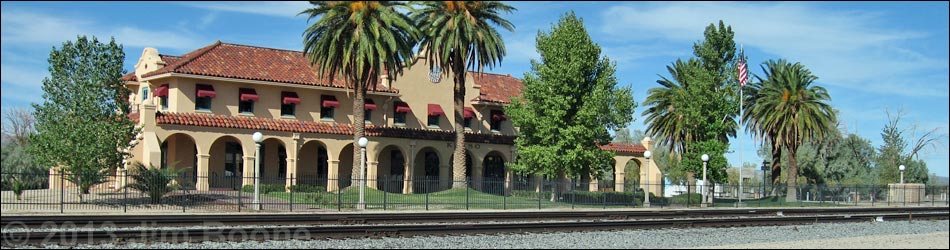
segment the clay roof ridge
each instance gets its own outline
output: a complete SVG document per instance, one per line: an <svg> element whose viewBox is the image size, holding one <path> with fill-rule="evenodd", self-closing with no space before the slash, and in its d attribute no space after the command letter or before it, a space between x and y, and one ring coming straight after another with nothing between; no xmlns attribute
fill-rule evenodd
<svg viewBox="0 0 950 250"><path fill-rule="evenodd" d="M222 42L222 44L227 45L234 46L238 46L251 48L255 48L271 50L282 51L286 52L303 53L303 51L292 50L286 49L275 48L259 46L250 45L242 44L230 43L226 42Z"/></svg>
<svg viewBox="0 0 950 250"><path fill-rule="evenodd" d="M215 48L223 43L219 40L214 43L210 45L188 53L178 58L182 59L178 61L172 65L168 65L160 69L143 75L143 77L147 77L156 75L164 73L175 72L175 71Z"/></svg>

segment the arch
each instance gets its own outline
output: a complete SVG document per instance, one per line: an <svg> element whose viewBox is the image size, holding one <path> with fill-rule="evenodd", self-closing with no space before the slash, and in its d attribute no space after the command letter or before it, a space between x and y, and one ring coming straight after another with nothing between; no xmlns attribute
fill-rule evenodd
<svg viewBox="0 0 950 250"><path fill-rule="evenodd" d="M406 164L408 163L408 159L402 149L395 145L389 145L382 148L377 156L378 162L376 176L369 178L372 179L377 179L377 189L394 193L400 193L403 191L404 183L404 178L406 174Z"/></svg>
<svg viewBox="0 0 950 250"><path fill-rule="evenodd" d="M176 182L180 185L187 188L195 188L199 174L206 176L207 173L198 173L198 148L193 137L187 134L181 133L174 133L162 140L161 147L161 153L160 168L172 168L181 171L180 175Z"/></svg>
<svg viewBox="0 0 950 250"><path fill-rule="evenodd" d="M330 178L329 169L329 156L326 144L317 140L311 140L304 143L298 154L299 158L297 165L296 173L297 185L322 186L326 187Z"/></svg>
<svg viewBox="0 0 950 250"><path fill-rule="evenodd" d="M640 185L641 181L640 180L642 176L641 171L642 162L638 158L634 158L627 161L624 165L624 186L626 191L635 191L641 189Z"/></svg>
<svg viewBox="0 0 950 250"><path fill-rule="evenodd" d="M240 140L234 136L226 135L214 140L209 151L209 184L211 188L223 188L240 189L242 182L242 176L244 176L244 148Z"/></svg>
<svg viewBox="0 0 950 250"><path fill-rule="evenodd" d="M276 138L267 138L261 142L261 154L258 160L260 161L260 177L261 183L270 184L282 184L286 183L287 163L287 159L288 155L285 143L281 140Z"/></svg>
<svg viewBox="0 0 950 250"><path fill-rule="evenodd" d="M616 165L616 160L611 158L609 165L605 168L605 172L602 177L598 179L598 191L611 192L616 191L615 187L616 171L615 167Z"/></svg>
<svg viewBox="0 0 950 250"><path fill-rule="evenodd" d="M432 147L424 147L418 151L414 159L413 174L414 178L413 183L413 190L417 193L422 193L433 192L441 190L439 179L440 179L440 171L441 159L437 150Z"/></svg>
<svg viewBox="0 0 950 250"><path fill-rule="evenodd" d="M484 158L482 162L483 180L483 191L487 193L498 194L503 194L505 190L505 180L506 174L505 159L503 154L497 151L490 151Z"/></svg>
<svg viewBox="0 0 950 250"><path fill-rule="evenodd" d="M339 184L340 189L351 186L355 182L355 178L359 178L358 174L359 174L358 169L355 170L353 167L354 159L354 147L353 143L347 143L343 148L338 155L339 162L338 163L338 171L337 176L339 176Z"/></svg>

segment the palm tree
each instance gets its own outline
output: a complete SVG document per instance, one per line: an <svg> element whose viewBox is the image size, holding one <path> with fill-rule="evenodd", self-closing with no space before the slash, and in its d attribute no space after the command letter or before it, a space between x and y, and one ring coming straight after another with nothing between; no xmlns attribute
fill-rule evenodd
<svg viewBox="0 0 950 250"><path fill-rule="evenodd" d="M649 89L647 98L644 102L644 106L649 107L641 114L647 117L645 121L647 125L646 133L654 138L663 138L656 141L660 144L670 146L671 155L680 156L688 151L688 143L696 141L699 137L696 123L686 111L690 94L688 89L697 72L702 70L700 61L693 59L684 62L679 59L667 68L672 78L671 80L663 76L657 82L662 86Z"/></svg>
<svg viewBox="0 0 950 250"><path fill-rule="evenodd" d="M797 150L803 142L811 140L820 141L827 135L833 132L836 121L836 116L831 106L827 103L831 99L828 93L823 87L811 85L817 78L799 62L792 64L784 60L771 60L762 64L766 79L756 76L759 82L751 87L745 103L747 112L742 119L747 122L747 129L760 138L768 137L768 141L787 150L789 160L786 175L787 191L786 202L792 202L797 201L796 181L798 174L798 167L796 158Z"/></svg>
<svg viewBox="0 0 950 250"><path fill-rule="evenodd" d="M316 65L319 77L332 81L339 74L346 82L345 86L355 92L353 103L354 149L358 147L355 142L364 135L365 124L363 111L365 96L368 89L375 89L381 74L388 74L390 79L394 79L402 73L403 67L412 57L412 48L415 44L417 31L408 16L399 12L397 8L408 8L407 3L384 1L356 1L352 2L330 1L311 1L314 7L298 13L309 15L308 20L320 17L319 20L306 29L303 35L304 52L312 65ZM353 161L353 169L359 169L361 160ZM359 150L354 150L354 159L361 159Z"/></svg>
<svg viewBox="0 0 950 250"><path fill-rule="evenodd" d="M503 3L495 1L427 1L417 3L422 6L412 13L412 17L421 33L420 50L427 51L425 56L431 68L450 69L454 77L454 128L456 135L455 150L453 156L453 180L461 180L465 178L465 153L463 109L465 93L465 79L468 68L477 68L481 72L485 66L492 68L496 63L500 64L506 52L501 36L490 24L497 25L510 31L514 31L514 26L498 14L502 11L508 13L516 9ZM454 182L453 187L462 187L464 183Z"/></svg>

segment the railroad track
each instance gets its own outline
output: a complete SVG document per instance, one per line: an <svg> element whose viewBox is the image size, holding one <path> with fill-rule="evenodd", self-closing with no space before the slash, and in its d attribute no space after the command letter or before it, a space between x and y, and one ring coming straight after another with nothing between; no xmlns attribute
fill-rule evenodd
<svg viewBox="0 0 950 250"><path fill-rule="evenodd" d="M946 208L938 209L900 208L889 211L854 209L825 209L822 215L813 214L821 211L795 211L811 209L781 209L782 216L778 216L778 211L773 211L772 215L739 216L725 215L711 216L712 210L692 210L707 217L690 217L695 215L686 210L681 218L645 218L637 219L566 221L535 221L508 223L462 223L452 224L442 223L351 225L312 225L253 227L223 227L206 229L107 229L87 228L83 230L19 232L2 232L3 246L55 244L63 245L133 242L183 242L310 239L356 238L365 237L407 237L425 235L450 235L574 231L665 228L720 227L807 224L837 222L854 222L884 220L917 220L950 219L950 213ZM575 213L581 218L585 212Z"/></svg>

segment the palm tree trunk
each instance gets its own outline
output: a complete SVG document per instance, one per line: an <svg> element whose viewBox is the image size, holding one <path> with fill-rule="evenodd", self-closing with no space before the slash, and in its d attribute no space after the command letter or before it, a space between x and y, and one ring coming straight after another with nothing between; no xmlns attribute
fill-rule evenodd
<svg viewBox="0 0 950 250"><path fill-rule="evenodd" d="M367 170L361 168L362 164L361 151L358 142L359 138L364 136L365 126L364 112L363 112L365 100L366 88L366 83L359 83L354 85L355 95L353 105L353 120L352 122L354 131L353 150L353 164L351 172L351 179L353 184L360 184L359 180L363 179L365 174L363 173ZM364 186L366 182L362 182Z"/></svg>
<svg viewBox="0 0 950 250"><path fill-rule="evenodd" d="M453 155L453 167L452 169L454 181L452 187L456 188L465 186L465 171L466 167L465 154L466 149L464 136L464 122L463 113L465 94L466 90L465 85L465 73L464 64L461 64L464 66L453 69L455 86L454 87L454 128L456 136L455 141L455 147Z"/></svg>
<svg viewBox="0 0 950 250"><path fill-rule="evenodd" d="M777 196L777 185L781 184L779 178L781 174L781 160L782 152L781 147L778 143L774 143L772 149L772 154L771 179L772 187L771 196Z"/></svg>
<svg viewBox="0 0 950 250"><path fill-rule="evenodd" d="M789 163L788 170L786 175L787 191L786 202L797 202L797 182L798 168L796 156L796 149L792 147L789 147Z"/></svg>

